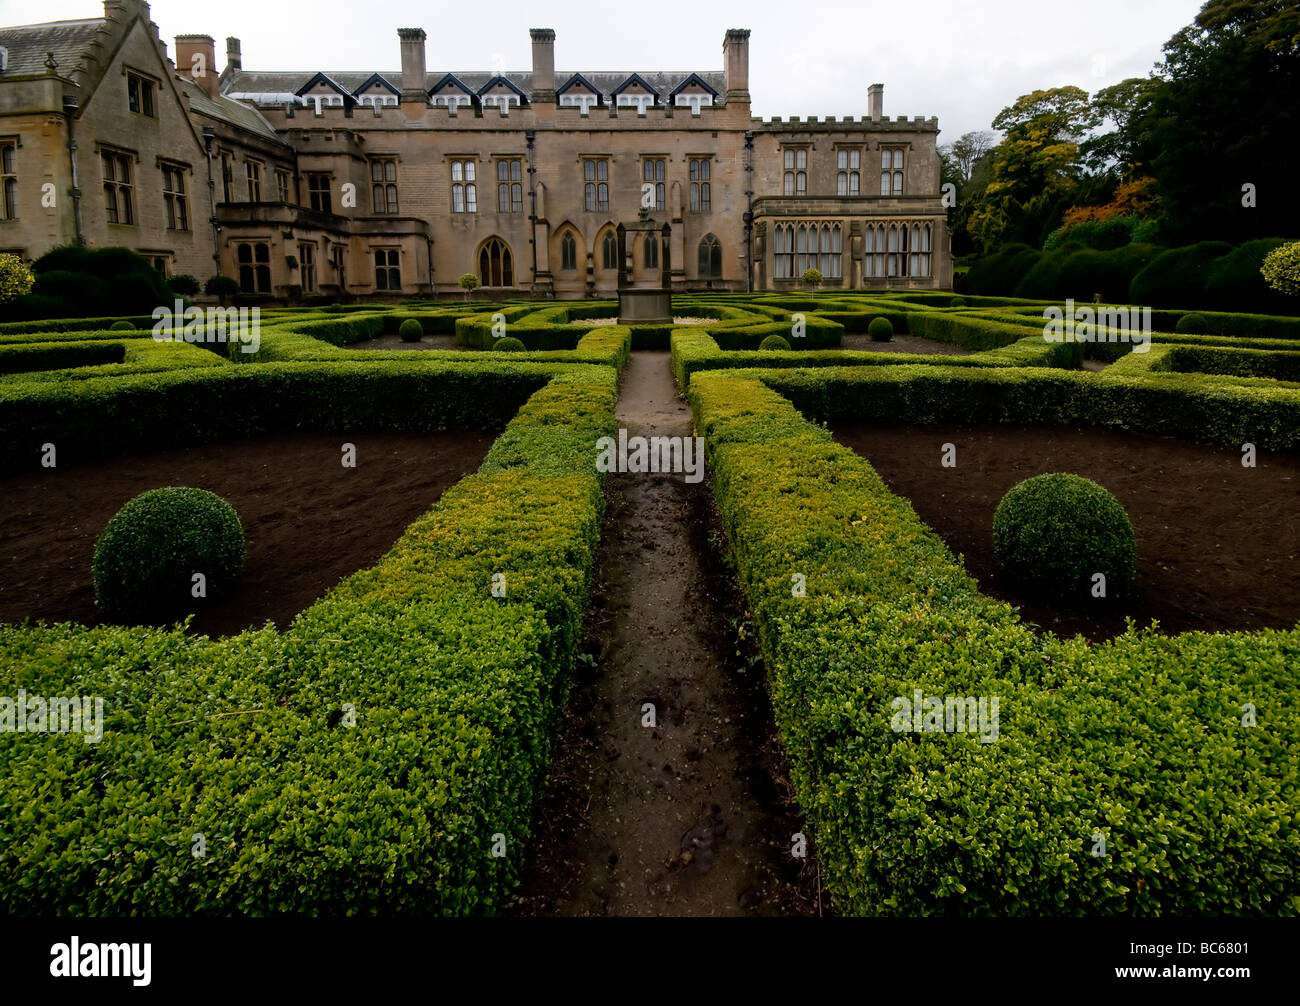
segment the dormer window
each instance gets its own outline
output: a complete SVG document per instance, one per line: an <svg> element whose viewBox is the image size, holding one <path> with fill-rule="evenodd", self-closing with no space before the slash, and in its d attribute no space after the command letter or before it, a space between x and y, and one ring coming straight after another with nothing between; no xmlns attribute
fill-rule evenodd
<svg viewBox="0 0 1300 1006"><path fill-rule="evenodd" d="M503 114L507 114L510 107L519 107L519 98L513 94L495 94L485 96L481 99L484 107L497 107L502 109Z"/></svg>
<svg viewBox="0 0 1300 1006"><path fill-rule="evenodd" d="M435 106L442 106L454 109L470 105L471 100L468 95L456 93L450 93L437 95L432 98L432 104Z"/></svg>
<svg viewBox="0 0 1300 1006"><path fill-rule="evenodd" d="M675 105L679 107L690 107L692 115L699 116L701 107L708 107L713 105L713 96L706 93L680 93L675 96Z"/></svg>
<svg viewBox="0 0 1300 1006"><path fill-rule="evenodd" d="M638 116L644 116L647 108L653 106L655 99L655 95L630 93L618 94L617 103L618 107L636 107Z"/></svg>
<svg viewBox="0 0 1300 1006"><path fill-rule="evenodd" d="M571 92L560 96L559 103L561 107L579 107L581 115L585 116L589 114L590 108L599 104L599 96L591 93Z"/></svg>

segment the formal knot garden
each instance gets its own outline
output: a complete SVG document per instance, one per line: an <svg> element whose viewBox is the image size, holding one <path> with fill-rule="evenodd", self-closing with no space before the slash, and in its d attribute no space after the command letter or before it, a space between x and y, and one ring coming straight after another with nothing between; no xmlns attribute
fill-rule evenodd
<svg viewBox="0 0 1300 1006"><path fill-rule="evenodd" d="M1300 915L1300 587L1296 585L1300 434L1300 319L1158 309L1140 338L1044 337L1052 302L903 292L674 296L674 324L618 325L616 302L406 303L400 306L262 310L255 338L220 338L208 317L166 340L149 316L0 324L0 443L7 541L0 685L0 904L7 914L479 914L506 911L516 898L591 612L594 561L609 524L597 443L619 434L620 377L636 352L668 365L705 447L705 480L758 641L771 708L819 881L838 914ZM143 490L190 487L150 479L168 457L193 458L195 477L267 438L311 437L332 480L366 470L366 435L425 437L472 460L436 485L407 486L401 466L353 493L354 515L401 501L411 513L373 559L323 578L260 558L246 508L247 557L220 499L170 494L141 503L103 543L108 520ZM145 611L91 601L97 586L141 569L162 534L193 510L223 521L211 599L188 574ZM246 475L287 505L332 490L290 452ZM70 727L70 698L101 700L97 739ZM205 604L234 603L228 624L203 627ZM285 541L349 535L282 527ZM68 586L57 598L38 587L61 576ZM1032 579L1065 555L1051 582Z"/></svg>

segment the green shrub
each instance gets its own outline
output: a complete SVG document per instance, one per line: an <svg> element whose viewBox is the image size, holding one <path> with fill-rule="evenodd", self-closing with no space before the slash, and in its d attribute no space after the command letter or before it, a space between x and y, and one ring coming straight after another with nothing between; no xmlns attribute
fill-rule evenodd
<svg viewBox="0 0 1300 1006"><path fill-rule="evenodd" d="M968 302L964 297L958 296L953 296L949 302L948 306L955 308L968 307Z"/></svg>
<svg viewBox="0 0 1300 1006"><path fill-rule="evenodd" d="M1211 263L1205 287L1183 303L1229 311L1252 311L1262 313L1282 313L1296 310L1300 304L1269 286L1262 272L1262 267L1269 254L1286 243L1279 237L1244 242L1239 246Z"/></svg>
<svg viewBox="0 0 1300 1006"><path fill-rule="evenodd" d="M110 331L136 331L136 326L131 322L122 319L114 322L109 328Z"/></svg>
<svg viewBox="0 0 1300 1006"><path fill-rule="evenodd" d="M881 317L877 317L872 320L868 327L868 335L872 341L881 342L891 341L893 337L894 331L892 323L887 318Z"/></svg>
<svg viewBox="0 0 1300 1006"><path fill-rule="evenodd" d="M1167 250L1160 254L1135 275L1131 283L1128 300L1137 305L1157 307L1184 307L1196 301L1208 282L1212 263L1233 250L1233 246L1225 242L1207 241L1201 243Z"/></svg>
<svg viewBox="0 0 1300 1006"><path fill-rule="evenodd" d="M423 329L420 322L414 319L407 319L402 321L397 332L402 342L413 343L419 342L423 334Z"/></svg>
<svg viewBox="0 0 1300 1006"><path fill-rule="evenodd" d="M92 569L97 603L112 615L145 616L155 619L169 617L192 603L192 586L195 573L205 576L207 597L227 589L243 568L245 549L243 529L235 509L222 498L206 490L183 487L168 487L147 491L131 500L110 520L95 545Z"/></svg>
<svg viewBox="0 0 1300 1006"><path fill-rule="evenodd" d="M790 343L783 336L777 335L769 335L763 339L759 346L759 351L787 351L791 349Z"/></svg>
<svg viewBox="0 0 1300 1006"><path fill-rule="evenodd" d="M1009 606L983 595L945 545L862 459L840 445L771 389L773 374L808 401L838 398L841 371L698 373L688 389L696 428L705 436L715 499L762 649L776 724L790 761L792 786L814 836L825 884L843 915L1115 916L1295 916L1300 836L1284 827L1300 797L1294 738L1300 726L1300 705L1282 701L1272 730L1241 730L1240 709L1246 693L1293 694L1300 630L1169 635L1133 631L1097 647L1033 632ZM918 689L928 696L1000 697L1000 733L993 744L968 732L902 732L890 717ZM906 373L931 371L940 394L953 394L952 368L860 368L874 373L852 393L888 422L915 421L926 407L905 410L910 388L884 402L869 401ZM996 371L970 372L977 382L1019 384L1022 376ZM1084 375L1040 374L1032 383L1085 386ZM1110 855L1100 863L1090 852L1099 831ZM792 596L793 573L806 576L806 596Z"/></svg>
<svg viewBox="0 0 1300 1006"><path fill-rule="evenodd" d="M34 279L31 271L19 256L11 254L0 254L0 304L6 304L30 293Z"/></svg>
<svg viewBox="0 0 1300 1006"><path fill-rule="evenodd" d="M195 277L188 274L179 274L168 278L167 283L171 290L178 295L189 297L196 295L200 292L200 281Z"/></svg>
<svg viewBox="0 0 1300 1006"><path fill-rule="evenodd" d="M1057 598L1080 602L1090 598L1095 574L1105 575L1105 597L1124 596L1131 590L1137 563L1136 540L1130 521L1119 501L1100 485L1074 474L1056 473L1036 476L1019 483L1006 492L993 517L993 546L1000 568L1016 583Z"/></svg>
<svg viewBox="0 0 1300 1006"><path fill-rule="evenodd" d="M1211 330L1204 314L1190 312L1179 316L1175 326L1175 332L1182 334L1208 334Z"/></svg>
<svg viewBox="0 0 1300 1006"><path fill-rule="evenodd" d="M1011 295L1017 285L1042 256L1042 252L1023 243L1013 243L1005 246L993 254L975 260L966 273L958 278L957 288L959 292L980 295Z"/></svg>
<svg viewBox="0 0 1300 1006"><path fill-rule="evenodd" d="M506 336L499 339L494 342L490 348L496 351L511 352L520 352L525 350L524 344L518 339Z"/></svg>
<svg viewBox="0 0 1300 1006"><path fill-rule="evenodd" d="M220 274L210 277L204 284L204 293L211 296L217 296L223 299L237 294L240 288L238 282L232 278Z"/></svg>
<svg viewBox="0 0 1300 1006"><path fill-rule="evenodd" d="M819 286L823 281L823 275L818 269L810 268L804 271L801 278L804 285L809 286Z"/></svg>
<svg viewBox="0 0 1300 1006"><path fill-rule="evenodd" d="M1137 243L1156 243L1159 239L1160 229L1160 221L1156 219L1140 220L1134 228L1132 234L1132 242Z"/></svg>
<svg viewBox="0 0 1300 1006"><path fill-rule="evenodd" d="M57 270L36 273L32 291L34 296L51 299L60 303L60 309L56 316L69 316L120 313L109 308L109 286L104 280L86 273Z"/></svg>
<svg viewBox="0 0 1300 1006"><path fill-rule="evenodd" d="M1271 288L1285 295L1292 297L1300 296L1300 242L1291 242L1275 248L1268 253L1261 264L1261 274Z"/></svg>

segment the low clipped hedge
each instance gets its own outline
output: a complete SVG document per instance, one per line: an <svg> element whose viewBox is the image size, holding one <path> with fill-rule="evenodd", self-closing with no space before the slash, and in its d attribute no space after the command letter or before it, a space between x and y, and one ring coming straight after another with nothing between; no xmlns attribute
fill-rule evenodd
<svg viewBox="0 0 1300 1006"><path fill-rule="evenodd" d="M56 370L78 367L122 363L126 357L126 345L120 341L65 341L50 343L19 343L0 345L0 374L12 374L30 371Z"/></svg>
<svg viewBox="0 0 1300 1006"><path fill-rule="evenodd" d="M217 596L235 581L245 560L245 538L238 514L229 503L210 491L186 487L165 487L144 492L128 502L110 520L96 542L91 568L97 604L112 615L164 620L192 605L192 578L197 572L205 578L204 592L207 597Z"/></svg>
<svg viewBox="0 0 1300 1006"><path fill-rule="evenodd" d="M517 884L534 810L561 718L563 699L581 632L604 501L591 444L614 431L615 373L611 368L577 367L558 372L529 398L491 449L480 471L445 492L374 567L350 576L280 634L268 629L219 641L142 629L0 626L0 691L104 696L104 737L94 745L77 736L0 733L0 765L7 806L24 811L0 815L0 911L12 915L455 915L495 913ZM206 836L207 856L191 854L195 834ZM505 574L505 597L490 592L496 573ZM342 402L361 389L340 386L330 398ZM375 385L368 392L382 398L396 389Z"/></svg>
<svg viewBox="0 0 1300 1006"><path fill-rule="evenodd" d="M323 361L236 366L204 353L219 365L130 375L118 378L90 377L76 381L0 381L0 471L39 466L43 443L55 443L61 462L146 445L157 448L293 429L339 430L358 429L430 430L451 427L501 429L524 401L558 374L562 365L503 359L456 362L397 359L371 363ZM420 351L394 351L403 357L418 356Z"/></svg>
<svg viewBox="0 0 1300 1006"><path fill-rule="evenodd" d="M880 367L905 365L959 367L1051 367L1078 369L1086 345L1078 343L1048 343L1040 336L1030 336L991 351L962 356L874 352L859 350L795 350L764 354L761 364L763 368ZM679 329L674 333L671 346L671 364L678 386L685 389L696 372L715 369L749 369L758 365L750 351L722 350L713 337L702 331Z"/></svg>
<svg viewBox="0 0 1300 1006"><path fill-rule="evenodd" d="M821 873L839 911L851 915L1300 915L1300 830L1288 826L1300 806L1300 702L1296 686L1300 631L1177 636L1131 631L1102 646L1035 635L1008 605L982 595L944 544L869 466L753 375L715 372L696 375L688 396L707 447L713 491L761 642L777 725L790 761L795 792L815 836ZM999 699L998 735L898 730L897 702L919 690L926 696ZM1241 707L1247 700L1270 710L1267 726L1244 728ZM1098 835L1106 840L1106 857L1093 856ZM796 574L805 578L803 597L791 588ZM999 372L971 372L977 381Z"/></svg>
<svg viewBox="0 0 1300 1006"><path fill-rule="evenodd" d="M791 401L802 414L820 421L934 424L1018 423L1055 425L1078 424L1101 429L1135 430L1234 447L1250 442L1262 450L1300 451L1300 389L1267 381L1209 375L1160 372L1152 368L1136 372L1090 373L1049 368L925 366L762 370L762 382ZM1131 354L1124 359L1143 362L1153 354ZM695 374L691 386L705 374Z"/></svg>
<svg viewBox="0 0 1300 1006"><path fill-rule="evenodd" d="M1108 491L1091 480L1069 473L1049 473L1028 478L1007 490L995 512L992 526L993 550L1001 570L1017 584L1050 597L1078 606L1098 597L1110 600L1130 593L1137 569L1137 543L1131 523L1120 502ZM1093 578L1099 574L1105 578L1099 586Z"/></svg>

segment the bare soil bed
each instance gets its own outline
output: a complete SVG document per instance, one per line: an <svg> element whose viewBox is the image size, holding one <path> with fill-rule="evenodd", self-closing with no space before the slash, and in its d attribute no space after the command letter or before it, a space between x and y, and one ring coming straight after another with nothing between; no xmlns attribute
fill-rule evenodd
<svg viewBox="0 0 1300 1006"><path fill-rule="evenodd" d="M878 342L871 340L869 336L864 334L846 334L842 337L841 348L846 350L891 353L905 353L921 355L949 355L953 356L972 355L975 351L956 345L909 334L895 334L890 342Z"/></svg>
<svg viewBox="0 0 1300 1006"><path fill-rule="evenodd" d="M1241 451L1144 434L1081 429L1010 426L950 427L871 427L843 424L831 427L837 440L869 460L893 491L911 501L920 518L939 533L986 592L1020 607L1023 618L1060 635L1081 634L1095 642L1123 632L1126 615L1143 627L1158 619L1162 632L1225 631L1294 627L1300 620L1300 457L1259 453L1256 468L1243 468ZM1027 595L999 577L991 541L992 516L1003 495L1013 485L1038 473L1074 472L1101 484L1119 498L1134 525L1140 555L1134 597L1081 609L1061 608ZM943 443L956 445L956 468L943 468L940 463Z"/></svg>
<svg viewBox="0 0 1300 1006"><path fill-rule="evenodd" d="M242 579L226 597L213 597L196 614L191 631L212 635L227 635L272 621L281 629L340 580L377 562L413 520L432 506L444 490L479 467L494 437L478 430L431 433L286 434L164 451L134 453L52 470L0 476L0 621L72 621L93 625L102 621L94 602L91 568L95 540L122 504L145 490L174 484L211 490L229 501L240 515L248 544ZM341 465L343 442L355 443L357 464L352 470Z"/></svg>
<svg viewBox="0 0 1300 1006"><path fill-rule="evenodd" d="M369 350L452 350L470 352L477 352L478 348L456 344L454 336L445 334L441 335L424 335L419 342L404 342L397 334L389 334L350 344L343 348Z"/></svg>

